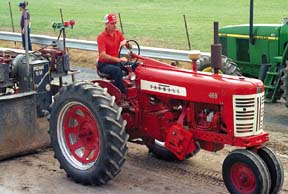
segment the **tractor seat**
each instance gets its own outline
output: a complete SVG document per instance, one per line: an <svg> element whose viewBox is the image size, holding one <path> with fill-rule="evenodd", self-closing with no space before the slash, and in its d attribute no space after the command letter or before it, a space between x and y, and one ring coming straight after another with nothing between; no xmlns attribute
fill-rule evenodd
<svg viewBox="0 0 288 194"><path fill-rule="evenodd" d="M105 79L111 80L112 79L110 75L108 74L102 73L100 70L99 66L98 59L96 61L96 65L97 73L100 78ZM122 74L123 76L127 76L128 75L127 72L126 72L122 70Z"/></svg>
<svg viewBox="0 0 288 194"><path fill-rule="evenodd" d="M108 74L107 74L100 72L99 68L98 67L97 65L97 73L100 78L111 79L111 76Z"/></svg>

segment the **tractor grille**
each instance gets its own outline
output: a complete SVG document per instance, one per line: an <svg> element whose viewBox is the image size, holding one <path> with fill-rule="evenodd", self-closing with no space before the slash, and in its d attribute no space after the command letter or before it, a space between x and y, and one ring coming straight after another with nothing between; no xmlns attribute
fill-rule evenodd
<svg viewBox="0 0 288 194"><path fill-rule="evenodd" d="M258 93L260 94L250 95L234 95L233 97L234 115L234 124L235 134L233 134L237 137L244 137L248 136L257 135L263 132L263 128L264 106L264 93Z"/></svg>

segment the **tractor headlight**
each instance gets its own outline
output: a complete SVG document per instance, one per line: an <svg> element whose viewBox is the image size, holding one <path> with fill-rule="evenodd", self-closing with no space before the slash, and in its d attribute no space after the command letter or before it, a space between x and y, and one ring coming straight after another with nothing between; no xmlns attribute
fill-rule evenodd
<svg viewBox="0 0 288 194"><path fill-rule="evenodd" d="M130 80L132 81L136 80L136 75L133 71L131 74L130 72Z"/></svg>

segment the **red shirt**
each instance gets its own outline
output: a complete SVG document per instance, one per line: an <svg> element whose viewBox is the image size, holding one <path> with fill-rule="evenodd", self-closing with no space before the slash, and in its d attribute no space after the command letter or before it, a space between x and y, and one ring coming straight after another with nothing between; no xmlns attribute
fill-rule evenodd
<svg viewBox="0 0 288 194"><path fill-rule="evenodd" d="M115 29L114 36L111 36L106 30L104 31L98 35L97 39L98 47L98 51L100 52L105 51L106 53L107 54L116 57L118 57L118 53L120 46L120 42L124 40L125 40L125 38L123 34L120 31L116 30ZM116 63L104 59L99 56L99 60L97 61L101 62Z"/></svg>

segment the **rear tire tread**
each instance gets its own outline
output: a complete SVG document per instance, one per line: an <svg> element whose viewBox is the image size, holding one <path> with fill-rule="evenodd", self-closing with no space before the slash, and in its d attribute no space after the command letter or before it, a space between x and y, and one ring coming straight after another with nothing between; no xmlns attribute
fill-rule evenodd
<svg viewBox="0 0 288 194"><path fill-rule="evenodd" d="M122 118L118 116L119 108L113 101L115 101L115 96L114 98L107 93L107 88L106 90L95 84L88 82L76 82L60 89L58 93L55 95L53 104L51 106L52 110L51 112L50 127L49 132L50 130L51 143L55 153L55 158L59 160L60 165L71 179L76 182L85 185L100 185L105 184L112 179L121 171L121 167L125 161L125 156L127 152L127 142L128 136L125 131L125 126L126 122ZM85 170L80 170L71 165L65 158L59 146L59 143L57 137L57 128L58 116L64 105L70 101L76 101L86 106L93 114L98 126L102 139L100 139L101 147L99 155L93 166Z"/></svg>

